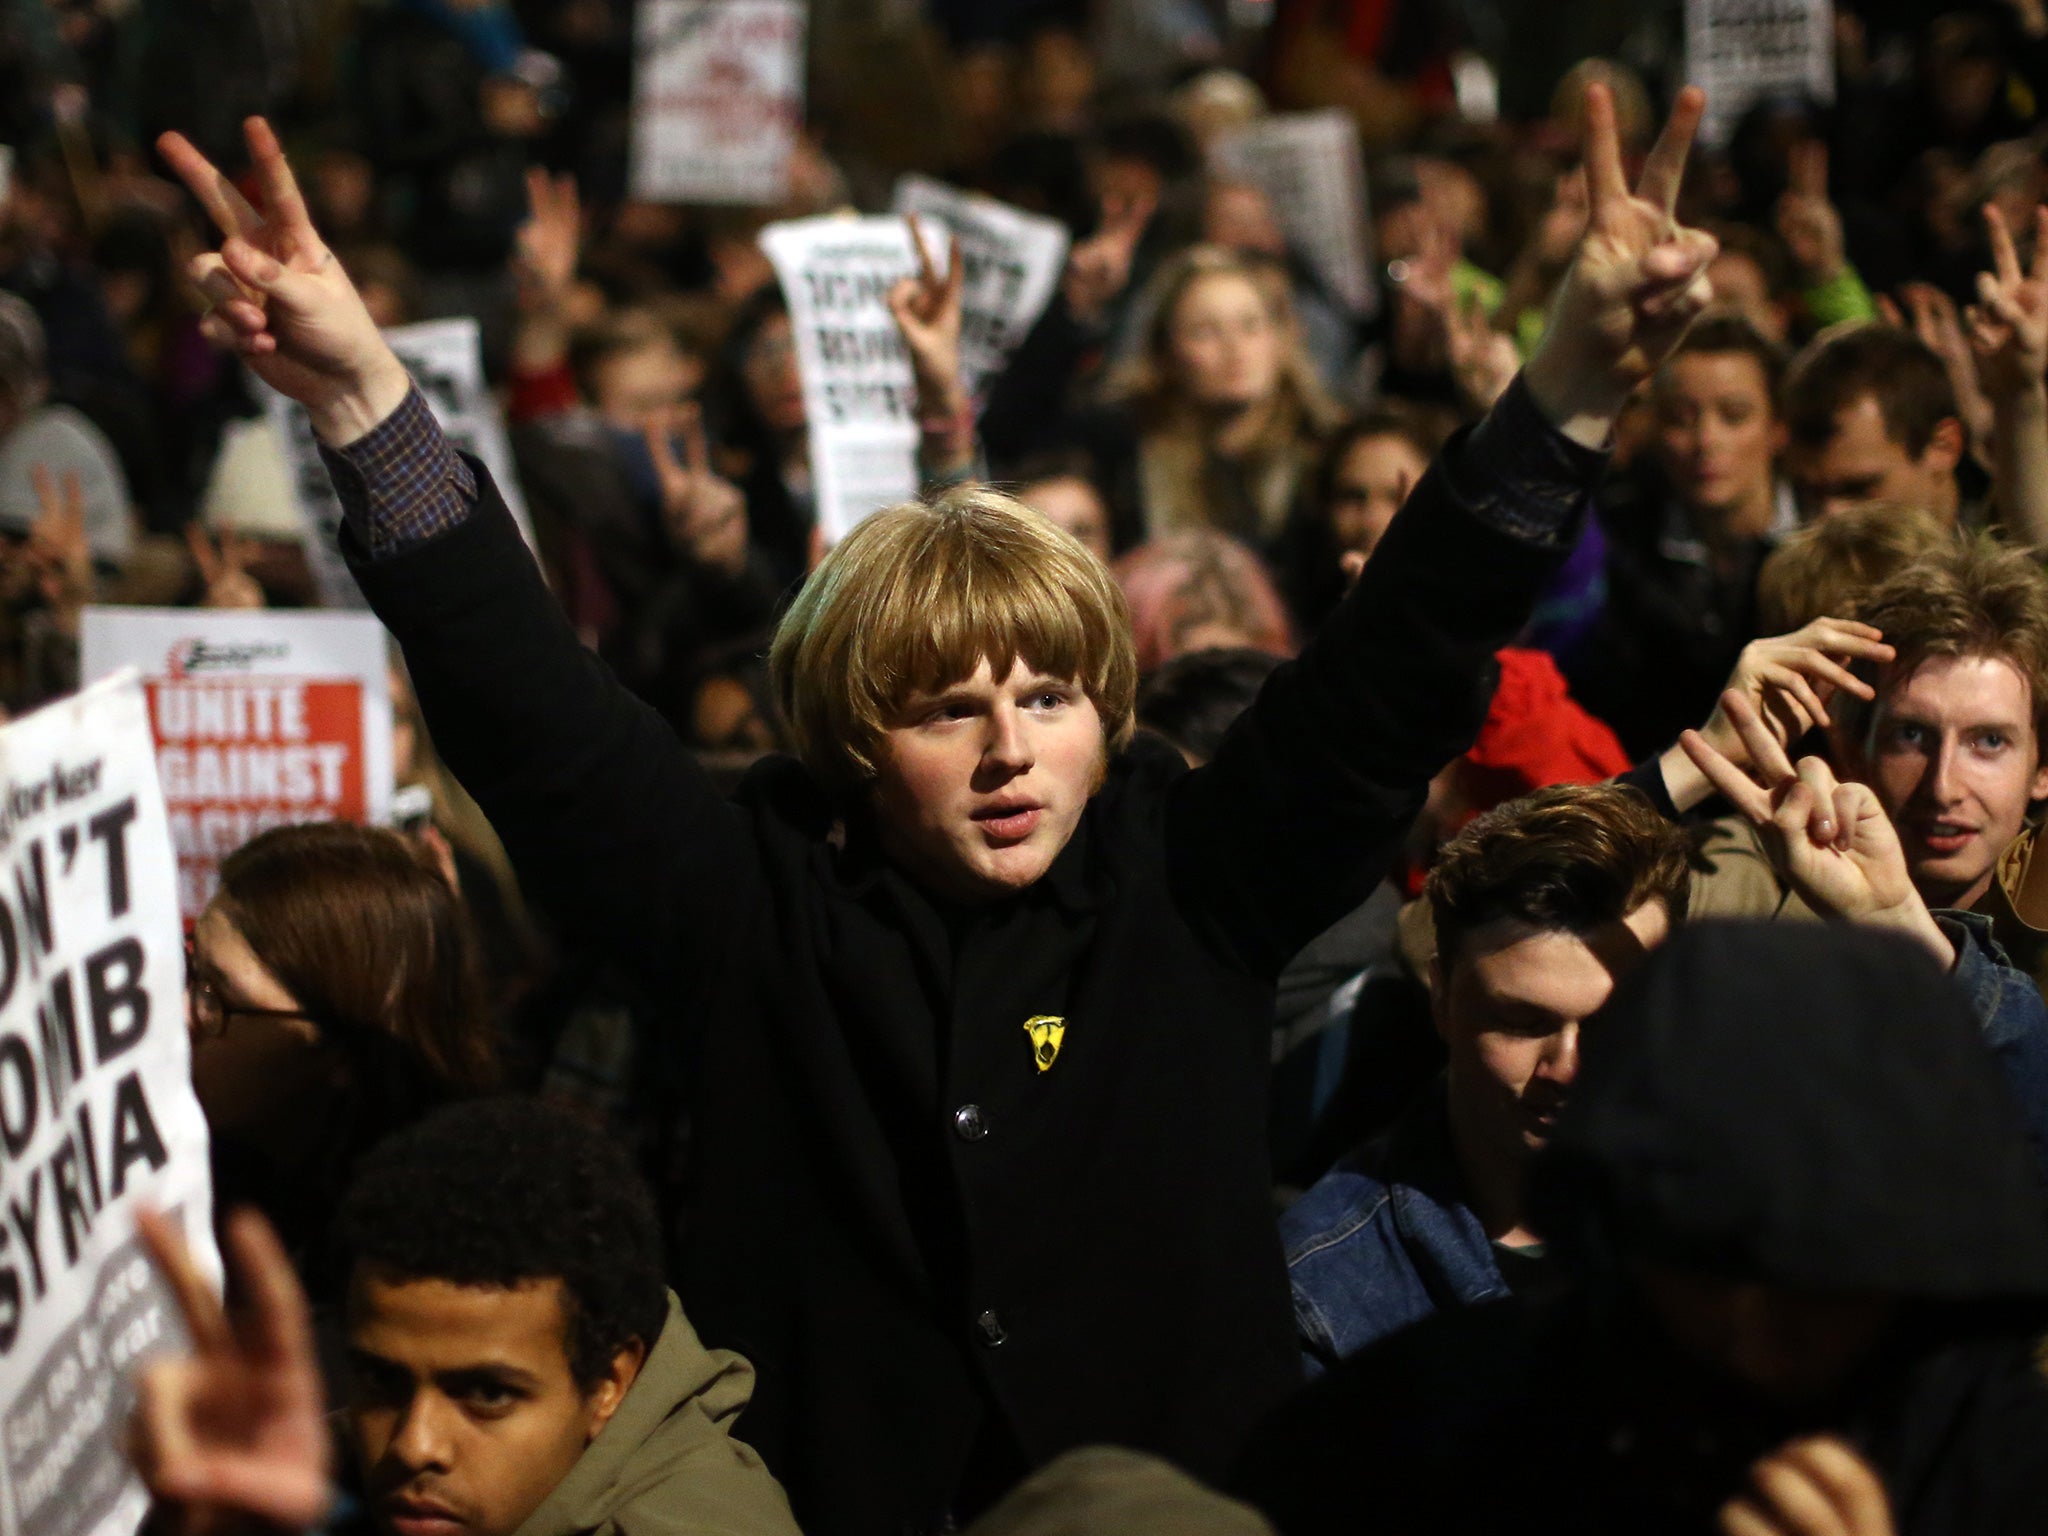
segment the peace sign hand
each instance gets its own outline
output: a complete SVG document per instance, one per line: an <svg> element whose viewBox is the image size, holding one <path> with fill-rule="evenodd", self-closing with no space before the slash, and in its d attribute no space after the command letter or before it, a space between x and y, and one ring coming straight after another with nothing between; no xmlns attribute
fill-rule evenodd
<svg viewBox="0 0 2048 1536"><path fill-rule="evenodd" d="M1913 885L1896 832L1874 793L1862 783L1841 783L1821 758L1805 757L1796 766L1745 696L1732 690L1722 695L1721 706L1748 750L1751 767L1747 775L1695 730L1681 734L1681 746L1706 778L1758 829L1778 874L1818 913L1906 931L1925 943L1946 968L1954 964L1955 953Z"/></svg>
<svg viewBox="0 0 2048 1536"><path fill-rule="evenodd" d="M86 524L85 498L79 473L66 469L60 487L46 466L38 463L31 470L40 512L30 528L25 551L35 571L38 590L64 632L76 633L82 607L94 596L95 579Z"/></svg>
<svg viewBox="0 0 2048 1536"><path fill-rule="evenodd" d="M200 606L211 609L253 610L267 607L267 600L261 585L246 571L253 549L249 542L232 531L223 532L217 543L197 523L187 525L186 534L188 547L201 577L204 590Z"/></svg>
<svg viewBox="0 0 2048 1536"><path fill-rule="evenodd" d="M398 407L411 385L405 369L384 341L354 285L312 225L306 204L275 135L264 118L251 117L243 128L266 208L259 213L186 137L173 131L158 138L158 150L212 217L224 237L219 253L195 257L190 275L214 306L201 326L211 342L239 353L261 380L307 407L317 434L331 446L343 446L366 433Z"/></svg>
<svg viewBox="0 0 2048 1536"><path fill-rule="evenodd" d="M744 493L713 471L700 409L688 404L648 423L643 433L661 490L664 520L673 542L697 561L730 577L740 576L747 564L749 527ZM685 461L675 457L674 437L684 440Z"/></svg>
<svg viewBox="0 0 2048 1536"><path fill-rule="evenodd" d="M265 1219L246 1209L230 1217L226 1231L229 1260L250 1306L239 1327L230 1324L220 1302L197 1271L174 1225L153 1211L138 1214L139 1233L176 1297L193 1345L189 1356L156 1358L141 1374L130 1439L137 1470L155 1497L196 1512L238 1515L294 1532L317 1525L329 1503L329 1445L323 1421L324 1398L313 1340L310 1307L287 1255Z"/></svg>
<svg viewBox="0 0 2048 1536"><path fill-rule="evenodd" d="M1807 286L1818 286L1839 277L1846 263L1844 234L1841 217L1828 195L1828 149L1824 141L1808 140L1792 145L1789 159L1790 185L1777 204L1776 226Z"/></svg>
<svg viewBox="0 0 2048 1536"><path fill-rule="evenodd" d="M1157 207L1157 198L1129 197L1121 200L1103 197L1097 233L1072 247L1063 281L1063 293L1071 314L1085 324L1099 323L1111 303L1128 285L1136 249Z"/></svg>
<svg viewBox="0 0 2048 1536"><path fill-rule="evenodd" d="M550 175L544 168L530 167L526 179L530 212L516 233L513 262L518 304L523 311L552 310L564 301L575 278L582 236L582 212L577 184L573 174Z"/></svg>
<svg viewBox="0 0 2048 1536"><path fill-rule="evenodd" d="M1659 366L1712 295L1705 270L1719 248L1711 235L1678 224L1674 211L1689 149L1704 109L1704 94L1695 86L1681 91L1663 131L1647 157L1637 189L1631 194L1624 176L1612 94L1605 85L1587 86L1585 159L1589 204L1587 230L1559 291L1543 340L1524 374L1539 407L1566 435L1588 446L1605 446L1612 424L1631 391Z"/></svg>
<svg viewBox="0 0 2048 1536"><path fill-rule="evenodd" d="M1994 258L1995 272L1978 274L1979 303L1970 307L1966 315L1981 384L1993 400L2010 399L2027 390L2041 388L2048 373L2048 207L2037 208L2035 241L2031 270L2023 270L2009 229L1999 208L1988 203L1983 210Z"/></svg>
<svg viewBox="0 0 2048 1536"><path fill-rule="evenodd" d="M892 285L885 299L911 358L919 395L921 414L931 417L958 412L966 403L960 372L960 344L964 271L960 241L956 235L951 238L948 268L942 277L935 269L917 215L906 217L919 266L918 276L902 278Z"/></svg>

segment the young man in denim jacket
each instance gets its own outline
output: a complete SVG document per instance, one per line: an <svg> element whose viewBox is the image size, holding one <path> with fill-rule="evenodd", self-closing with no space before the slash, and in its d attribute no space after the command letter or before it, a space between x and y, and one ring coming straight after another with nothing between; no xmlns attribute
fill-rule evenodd
<svg viewBox="0 0 2048 1536"><path fill-rule="evenodd" d="M1344 1158L1281 1218L1299 1339L1311 1375L1431 1313L1540 1289L1548 1276L1542 1240L1526 1225L1522 1177L1568 1095L1578 1069L1580 1032L1624 974L1686 918L1690 879L1688 838L1634 790L1614 784L1545 789L1477 819L1447 846L1426 890L1436 937L1429 978L1434 1021L1448 1048L1448 1071L1387 1135ZM1896 836L1868 790L1851 784L1810 804L1778 796L1786 827L1771 846L1782 873L1820 912L1907 933L1930 949L1964 991L2042 1157L2048 1112L2048 1011L2031 981L2004 961L1984 923L1956 913L1931 914L1908 879ZM1742 776L1719 759L1710 770L1734 784ZM1831 813L1824 832L1807 814L1820 804Z"/></svg>

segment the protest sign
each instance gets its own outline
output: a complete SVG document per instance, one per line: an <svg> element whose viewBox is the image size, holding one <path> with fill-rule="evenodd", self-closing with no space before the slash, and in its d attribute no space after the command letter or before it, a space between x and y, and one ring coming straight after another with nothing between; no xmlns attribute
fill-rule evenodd
<svg viewBox="0 0 2048 1536"><path fill-rule="evenodd" d="M1070 240L1064 224L1026 213L990 198L960 191L923 176L909 175L897 181L893 205L898 213L914 213L936 226L926 233L941 245L947 233L959 239L964 276L962 303L961 360L964 385L977 404L983 400L987 383L1001 371L1009 356L1044 311L1064 270Z"/></svg>
<svg viewBox="0 0 2048 1536"><path fill-rule="evenodd" d="M1832 0L1686 0L1686 81L1704 87L1707 105L1699 132L1700 143L1714 148L1724 145L1738 120L1758 101L1777 95L1804 95L1823 105L1834 100Z"/></svg>
<svg viewBox="0 0 2048 1536"><path fill-rule="evenodd" d="M82 670L91 679L131 665L142 673L173 848L179 909L194 920L213 896L219 860L258 833L275 826L321 820L381 822L388 815L392 790L391 712L384 631L371 615L313 612L87 607L83 625Z"/></svg>
<svg viewBox="0 0 2048 1536"><path fill-rule="evenodd" d="M143 690L131 675L51 705L0 731L0 1192L0 1478L0 1536L131 1536L149 1504L123 1453L137 1367L158 1352L187 1345L178 1304L137 1241L133 1214L140 1203L175 1215L203 1271L216 1278L206 1126L191 1085L182 949L165 807L157 785Z"/></svg>
<svg viewBox="0 0 2048 1536"><path fill-rule="evenodd" d="M761 244L774 266L788 304L807 412L811 462L820 526L834 543L870 512L914 496L918 488L916 462L919 431L911 363L885 299L891 285L918 268L906 221L895 217L827 218L774 223L761 233ZM943 268L945 250L937 248L933 259Z"/></svg>
<svg viewBox="0 0 2048 1536"><path fill-rule="evenodd" d="M484 462L530 546L534 543L500 411L484 380L477 321L467 317L388 328L383 335L413 377L452 446ZM325 605L360 609L365 605L339 551L342 512L305 409L259 382L265 407L283 444L298 496L308 559Z"/></svg>
<svg viewBox="0 0 2048 1536"><path fill-rule="evenodd" d="M1308 262L1329 294L1355 315L1370 315L1377 306L1377 290L1371 278L1371 241L1363 160L1355 120L1341 108L1321 111L1266 116L1222 135L1211 149L1213 168L1223 176L1258 187L1265 194L1290 245Z"/></svg>
<svg viewBox="0 0 2048 1536"><path fill-rule="evenodd" d="M631 165L632 195L645 201L762 204L776 203L788 195L791 158L804 115L804 53L806 14L802 0L642 0L637 19Z"/></svg>

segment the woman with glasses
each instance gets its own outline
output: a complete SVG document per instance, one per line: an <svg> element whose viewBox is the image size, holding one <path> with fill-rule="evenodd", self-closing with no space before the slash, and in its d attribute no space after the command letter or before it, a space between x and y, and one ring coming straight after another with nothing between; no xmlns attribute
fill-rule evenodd
<svg viewBox="0 0 2048 1536"><path fill-rule="evenodd" d="M278 1226L316 1297L323 1292L323 1226L359 1153L441 1101L495 1087L499 1068L473 940L459 897L404 837L386 830L328 822L275 829L252 840L222 863L218 893L195 927L188 967L195 1086L212 1130L217 1201L221 1209L253 1202Z"/></svg>

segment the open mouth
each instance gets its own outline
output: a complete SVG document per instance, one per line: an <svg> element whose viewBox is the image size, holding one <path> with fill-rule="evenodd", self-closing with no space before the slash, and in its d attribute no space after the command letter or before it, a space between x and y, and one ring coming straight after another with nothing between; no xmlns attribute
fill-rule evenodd
<svg viewBox="0 0 2048 1536"><path fill-rule="evenodd" d="M1960 852L1972 842L1976 835L1976 829L1949 822L1932 822L1918 825L1915 829L1916 838L1926 850L1940 857Z"/></svg>
<svg viewBox="0 0 2048 1536"><path fill-rule="evenodd" d="M1044 811L1036 804L1018 803L988 807L974 813L972 818L990 840L1000 843L1014 843L1027 838L1036 827Z"/></svg>

